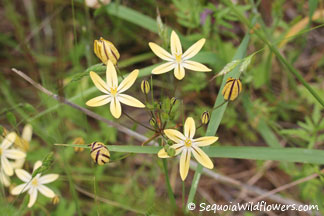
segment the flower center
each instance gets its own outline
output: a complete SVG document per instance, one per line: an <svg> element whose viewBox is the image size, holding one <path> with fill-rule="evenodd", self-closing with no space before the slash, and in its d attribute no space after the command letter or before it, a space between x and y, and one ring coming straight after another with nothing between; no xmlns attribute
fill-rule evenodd
<svg viewBox="0 0 324 216"><path fill-rule="evenodd" d="M176 58L176 62L179 63L181 62L182 58L182 54L177 55L175 56Z"/></svg>
<svg viewBox="0 0 324 216"><path fill-rule="evenodd" d="M37 186L38 184L37 178L34 178L31 183L33 186Z"/></svg>
<svg viewBox="0 0 324 216"><path fill-rule="evenodd" d="M186 147L191 147L192 143L191 139L186 139L184 143Z"/></svg>
<svg viewBox="0 0 324 216"><path fill-rule="evenodd" d="M0 148L0 156L2 153L2 148Z"/></svg>
<svg viewBox="0 0 324 216"><path fill-rule="evenodd" d="M111 88L110 91L111 95L115 96L117 93L117 87L115 88Z"/></svg>

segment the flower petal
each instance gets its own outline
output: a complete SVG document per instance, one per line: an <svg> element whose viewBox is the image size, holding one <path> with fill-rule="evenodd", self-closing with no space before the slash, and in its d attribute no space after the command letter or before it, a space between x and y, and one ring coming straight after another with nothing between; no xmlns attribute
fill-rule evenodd
<svg viewBox="0 0 324 216"><path fill-rule="evenodd" d="M158 45L152 42L151 43L150 41L149 46L154 53L156 55L160 58L167 61L172 61L173 58L171 54L164 49Z"/></svg>
<svg viewBox="0 0 324 216"><path fill-rule="evenodd" d="M182 80L183 79L185 75L185 71L183 66L181 65L183 64L177 64L174 69L174 73L175 77L179 80Z"/></svg>
<svg viewBox="0 0 324 216"><path fill-rule="evenodd" d="M42 185L39 185L37 188L39 191L41 193L45 196L49 198L53 198L55 195L55 194L51 189L46 186Z"/></svg>
<svg viewBox="0 0 324 216"><path fill-rule="evenodd" d="M1 165L6 175L11 176L12 176L14 172L13 173L13 168L9 161L6 157L2 156L1 159Z"/></svg>
<svg viewBox="0 0 324 216"><path fill-rule="evenodd" d="M91 99L86 102L86 105L92 107L96 107L104 105L110 102L111 101L111 97L108 95L102 95Z"/></svg>
<svg viewBox="0 0 324 216"><path fill-rule="evenodd" d="M193 155L198 162L205 167L209 169L213 169L214 166L212 162L206 153L198 147L196 147L192 146L192 151Z"/></svg>
<svg viewBox="0 0 324 216"><path fill-rule="evenodd" d="M2 153L8 158L13 159L21 159L26 157L26 153L20 150L14 149L8 149L10 150L6 150Z"/></svg>
<svg viewBox="0 0 324 216"><path fill-rule="evenodd" d="M11 192L12 195L18 195L24 192L30 188L27 186L26 187L27 183L23 183L25 184L21 184L12 189Z"/></svg>
<svg viewBox="0 0 324 216"><path fill-rule="evenodd" d="M212 136L204 136L206 137L201 137L193 140L193 141L196 145L200 147L205 146L211 145L212 144L218 140L218 137Z"/></svg>
<svg viewBox="0 0 324 216"><path fill-rule="evenodd" d="M38 181L39 181L40 184L45 184L50 183L56 180L58 180L56 179L60 176L57 174L49 174L39 177Z"/></svg>
<svg viewBox="0 0 324 216"><path fill-rule="evenodd" d="M169 158L170 157L167 153L163 147L158 153L158 157L161 158Z"/></svg>
<svg viewBox="0 0 324 216"><path fill-rule="evenodd" d="M118 87L118 79L116 70L111 60L108 60L106 71L106 81L109 88L116 88ZM109 90L110 93L110 89Z"/></svg>
<svg viewBox="0 0 324 216"><path fill-rule="evenodd" d="M189 59L195 56L201 49L205 43L206 40L204 38L202 39L201 39L194 44L185 51L182 57L185 60Z"/></svg>
<svg viewBox="0 0 324 216"><path fill-rule="evenodd" d="M189 149L185 148L182 152L180 159L180 175L183 182L186 178L188 174L190 161L191 155L191 151Z"/></svg>
<svg viewBox="0 0 324 216"><path fill-rule="evenodd" d="M6 187L10 186L10 181L9 177L5 174L3 170L1 168L0 175L0 182Z"/></svg>
<svg viewBox="0 0 324 216"><path fill-rule="evenodd" d="M117 97L120 102L129 106L137 107L140 108L144 108L145 106L144 104L137 99L131 96L124 94L119 94Z"/></svg>
<svg viewBox="0 0 324 216"><path fill-rule="evenodd" d="M90 77L93 83L97 88L98 90L102 92L107 94L109 93L107 84L103 81L99 75L92 71L90 71Z"/></svg>
<svg viewBox="0 0 324 216"><path fill-rule="evenodd" d="M194 71L207 72L211 71L211 69L200 63L194 61L186 60L183 63L183 67L184 67L190 70Z"/></svg>
<svg viewBox="0 0 324 216"><path fill-rule="evenodd" d="M21 137L28 142L30 142L32 137L32 133L33 129L31 124L26 124L23 129L22 134L22 136Z"/></svg>
<svg viewBox="0 0 324 216"><path fill-rule="evenodd" d="M173 62L168 62L163 64L162 64L156 67L152 70L152 74L162 74L167 72L173 69L174 69L176 64Z"/></svg>
<svg viewBox="0 0 324 216"><path fill-rule="evenodd" d="M2 142L1 146L2 150L9 148L13 143L15 141L16 137L16 133L12 132L10 133L6 136Z"/></svg>
<svg viewBox="0 0 324 216"><path fill-rule="evenodd" d="M108 94L109 92L107 84L104 82L98 74L92 71L90 72L90 76L94 84L97 88L99 90L104 93Z"/></svg>
<svg viewBox="0 0 324 216"><path fill-rule="evenodd" d="M184 144L182 143L178 143L180 144L175 144L170 147L171 148L175 149L176 153L175 152L175 156L179 154L181 154L179 153L183 150Z"/></svg>
<svg viewBox="0 0 324 216"><path fill-rule="evenodd" d="M110 110L112 115L117 119L121 116L121 114L122 110L121 105L119 101L116 97L112 97L112 99L110 105Z"/></svg>
<svg viewBox="0 0 324 216"><path fill-rule="evenodd" d="M184 136L192 139L194 136L196 131L195 122L193 118L192 117L188 117L185 122L184 127Z"/></svg>
<svg viewBox="0 0 324 216"><path fill-rule="evenodd" d="M41 166L42 166L42 161L38 160L40 161L38 161L34 164L33 171L33 172Z"/></svg>
<svg viewBox="0 0 324 216"><path fill-rule="evenodd" d="M136 80L139 73L139 70L135 69L137 70L133 70L120 84L117 89L118 93L121 93L127 90L133 85Z"/></svg>
<svg viewBox="0 0 324 216"><path fill-rule="evenodd" d="M31 208L34 204L36 202L37 196L37 190L36 188L32 188L29 192L30 196L29 202L27 206L29 207L27 208Z"/></svg>
<svg viewBox="0 0 324 216"><path fill-rule="evenodd" d="M21 169L23 166L25 162L25 158L21 159L18 159L11 163L14 169Z"/></svg>
<svg viewBox="0 0 324 216"><path fill-rule="evenodd" d="M170 44L171 48L171 52L173 56L179 55L182 54L182 48L180 40L178 36L175 31L172 31L171 36L171 42L170 40L171 46Z"/></svg>
<svg viewBox="0 0 324 216"><path fill-rule="evenodd" d="M164 132L167 137L173 141L178 144L179 143L184 142L186 139L186 137L180 132L176 130L172 129L165 129Z"/></svg>
<svg viewBox="0 0 324 216"><path fill-rule="evenodd" d="M32 175L26 171L22 169L16 169L15 172L18 178L24 182L28 182L32 179Z"/></svg>

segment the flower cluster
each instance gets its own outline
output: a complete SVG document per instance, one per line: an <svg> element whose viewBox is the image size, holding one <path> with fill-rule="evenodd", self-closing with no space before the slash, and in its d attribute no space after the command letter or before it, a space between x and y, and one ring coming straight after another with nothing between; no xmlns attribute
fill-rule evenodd
<svg viewBox="0 0 324 216"><path fill-rule="evenodd" d="M106 83L95 72L91 71L90 76L94 84L103 94L87 101L86 105L93 107L101 106L110 103L110 111L113 117L119 119L122 113L121 103L138 108L146 108L150 115L150 124L153 128L142 125L156 133L146 142L142 143L143 145L158 137L162 137L162 148L158 153L158 157L163 158L167 158L181 154L180 159L180 175L183 182L188 174L191 155L201 164L207 168L212 169L213 164L209 157L201 148L212 144L218 140L218 137L212 136L207 136L199 138L194 138L196 130L195 121L191 116L187 118L184 125L184 134L174 129L167 129L168 121L172 119L172 110L177 100L173 96L168 102L158 102L154 101L152 92L152 100L150 104L147 96L152 88L147 80L143 80L140 85L142 93L145 95L145 105L134 97L124 94L135 82L140 70L136 69L118 84L118 78L116 68L118 71L118 60L120 56L118 51L110 41L101 38L94 41L94 51L97 56L106 65ZM149 46L155 55L167 62L156 67L152 70L152 74L162 74L173 70L175 76L178 80L182 80L185 76L185 69L200 72L209 72L212 70L199 62L190 60L201 50L206 41L203 37L183 52L180 39L174 30L171 34L170 45L171 51L170 53L155 43L150 42ZM239 79L229 78L226 83L222 91L224 98L224 102L235 100L242 89L242 85ZM91 143L91 156L96 164L102 165L109 161L110 154L106 146L102 143L98 142ZM210 116L209 111L205 111L201 117L201 126L209 124ZM228 66L220 74L225 74L229 72L232 67ZM130 117L125 113L126 116L135 121L134 119Z"/></svg>

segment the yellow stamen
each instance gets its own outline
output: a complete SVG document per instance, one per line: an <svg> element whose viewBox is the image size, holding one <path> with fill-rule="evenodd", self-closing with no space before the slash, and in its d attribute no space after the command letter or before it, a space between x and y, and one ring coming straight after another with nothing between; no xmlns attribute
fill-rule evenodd
<svg viewBox="0 0 324 216"><path fill-rule="evenodd" d="M182 54L178 54L180 55L176 55L176 60L179 64L181 62L182 58Z"/></svg>
<svg viewBox="0 0 324 216"><path fill-rule="evenodd" d="M117 88L111 88L110 92L111 94L111 95L115 96L117 92Z"/></svg>
<svg viewBox="0 0 324 216"><path fill-rule="evenodd" d="M189 139L186 139L184 144L185 144L186 147L191 147L192 143L193 142Z"/></svg>
<svg viewBox="0 0 324 216"><path fill-rule="evenodd" d="M38 182L36 178L34 178L31 183L33 186L37 186L38 184Z"/></svg>
<svg viewBox="0 0 324 216"><path fill-rule="evenodd" d="M0 156L2 153L2 149L0 147Z"/></svg>

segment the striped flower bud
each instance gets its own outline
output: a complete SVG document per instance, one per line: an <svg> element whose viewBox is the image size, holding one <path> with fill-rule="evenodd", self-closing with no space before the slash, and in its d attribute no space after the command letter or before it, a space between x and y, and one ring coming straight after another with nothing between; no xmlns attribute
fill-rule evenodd
<svg viewBox="0 0 324 216"><path fill-rule="evenodd" d="M172 106L176 103L177 99L178 98L172 97L170 101Z"/></svg>
<svg viewBox="0 0 324 216"><path fill-rule="evenodd" d="M156 125L156 120L153 118L151 118L149 122L151 126L155 127Z"/></svg>
<svg viewBox="0 0 324 216"><path fill-rule="evenodd" d="M91 148L91 150L90 155L94 162L99 165L104 165L104 164L109 162L110 158L110 153L108 149L103 143L99 142L94 142L90 144Z"/></svg>
<svg viewBox="0 0 324 216"><path fill-rule="evenodd" d="M201 117L201 120L202 124L206 125L207 124L209 123L210 117L210 113L207 111L203 112L203 113Z"/></svg>
<svg viewBox="0 0 324 216"><path fill-rule="evenodd" d="M143 93L144 94L148 94L150 91L150 85L148 81L147 80L143 80L141 83L141 90Z"/></svg>
<svg viewBox="0 0 324 216"><path fill-rule="evenodd" d="M100 39L94 41L94 52L99 59L105 64L107 64L109 59L110 60L111 60L114 65L116 65L118 60L120 57L120 55L118 51L114 45L111 42L100 37Z"/></svg>
<svg viewBox="0 0 324 216"><path fill-rule="evenodd" d="M240 80L239 79L235 79L231 77L229 78L228 78L226 83L222 91L222 95L223 95L225 100L228 101L226 100L234 101L238 96L242 90L242 84Z"/></svg>

